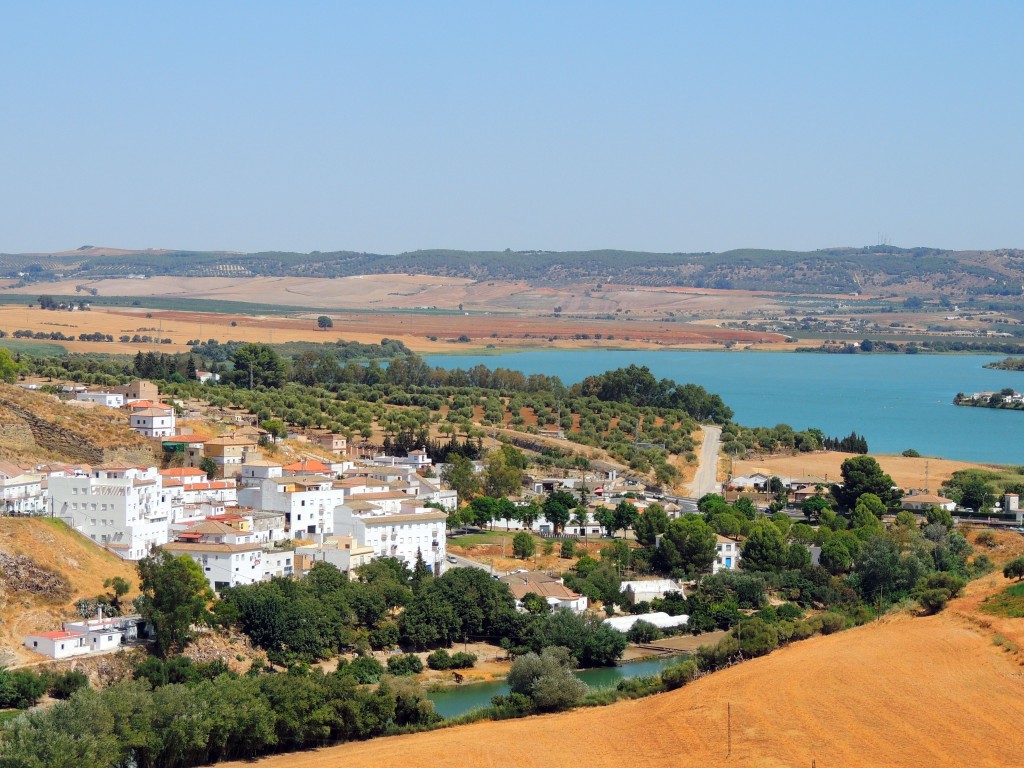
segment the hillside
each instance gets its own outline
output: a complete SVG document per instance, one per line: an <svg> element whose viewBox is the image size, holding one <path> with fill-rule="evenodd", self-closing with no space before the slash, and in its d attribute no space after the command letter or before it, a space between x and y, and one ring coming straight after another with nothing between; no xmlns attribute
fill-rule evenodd
<svg viewBox="0 0 1024 768"><path fill-rule="evenodd" d="M52 395L28 391L16 386L0 384L0 458L18 462L61 462L97 464L118 461L147 464L154 462L154 448L150 441L129 429L127 412L103 408L86 408L65 404Z"/></svg>
<svg viewBox="0 0 1024 768"><path fill-rule="evenodd" d="M24 635L59 629L61 619L75 616L75 602L82 597L93 597L104 592L103 581L118 575L132 582L133 590L129 598L137 594L138 579L134 565L102 549L70 529L62 521L46 518L16 518L0 517L0 665L41 659L21 646Z"/></svg>
<svg viewBox="0 0 1024 768"><path fill-rule="evenodd" d="M746 249L715 253L655 253L614 250L561 252L543 251L487 251L423 250L391 255L345 251L301 253L284 252L238 253L156 250L131 251L92 247L52 254L0 254L0 274L34 284L55 279L95 279L170 275L174 276L238 278L259 276L336 277L377 274L418 274L487 280L526 281L533 284L612 283L655 286L681 286L805 293L864 293L910 295L1019 294L1024 280L1024 250L948 251L935 248L904 249L887 246L824 249L810 252Z"/></svg>
<svg viewBox="0 0 1024 768"><path fill-rule="evenodd" d="M606 707L527 719L482 723L422 734L389 738L229 766L255 765L259 768L329 768L353 764L371 768L396 765L437 768L485 765L495 768L593 768L641 765L653 768L720 764L774 768L781 766L922 766L1005 766L1018 764L1024 739L1018 726L1024 714L1024 678L1018 657L997 648L988 629L960 608L977 600L977 593L1006 585L1001 576L972 587L971 594L938 616L925 618L897 615L853 630L796 643L770 655L716 673L678 691ZM727 756L729 705L732 719L732 756Z"/></svg>

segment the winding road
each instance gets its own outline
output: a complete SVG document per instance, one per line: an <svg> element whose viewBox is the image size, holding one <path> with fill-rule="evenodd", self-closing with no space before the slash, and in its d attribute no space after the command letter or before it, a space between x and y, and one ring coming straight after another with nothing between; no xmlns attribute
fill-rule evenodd
<svg viewBox="0 0 1024 768"><path fill-rule="evenodd" d="M717 479L718 460L721 443L721 427L707 425L703 427L704 436L699 459L699 465L694 480L690 486L690 496L698 499L709 493L715 493L719 491L719 486Z"/></svg>

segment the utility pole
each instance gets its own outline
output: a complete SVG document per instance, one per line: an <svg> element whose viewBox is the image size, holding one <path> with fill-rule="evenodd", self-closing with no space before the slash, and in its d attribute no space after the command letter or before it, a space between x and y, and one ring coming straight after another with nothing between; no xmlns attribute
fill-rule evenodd
<svg viewBox="0 0 1024 768"><path fill-rule="evenodd" d="M732 741L731 736L731 701L727 705L727 728L728 748L727 757L731 756Z"/></svg>

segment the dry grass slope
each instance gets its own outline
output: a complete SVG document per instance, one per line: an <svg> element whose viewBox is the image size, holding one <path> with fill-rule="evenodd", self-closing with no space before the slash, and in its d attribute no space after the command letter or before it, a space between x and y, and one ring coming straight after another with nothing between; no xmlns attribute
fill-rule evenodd
<svg viewBox="0 0 1024 768"><path fill-rule="evenodd" d="M493 768L619 768L628 764L657 768L719 764L773 768L780 766L907 766L1006 766L1019 764L1024 738L1018 726L1024 716L1024 678L1018 660L995 646L986 631L951 611L928 619L900 615L843 633L809 640L710 676L679 691L637 701L543 717L475 725L346 745L314 752L274 757L255 763L261 768L332 768L336 766L431 768L486 766ZM728 757L727 708L732 705L732 754Z"/></svg>

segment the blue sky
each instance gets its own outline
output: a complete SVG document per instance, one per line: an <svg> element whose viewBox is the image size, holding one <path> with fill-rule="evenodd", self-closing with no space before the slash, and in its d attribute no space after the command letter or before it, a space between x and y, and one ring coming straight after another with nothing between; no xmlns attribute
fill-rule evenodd
<svg viewBox="0 0 1024 768"><path fill-rule="evenodd" d="M417 248L711 250L752 247L808 249L879 242L958 248L1024 247L1024 92L1023 3L764 2L266 3L255 2L65 3L11 0L0 9L0 252L60 250L84 245L245 250L362 250L388 253Z"/></svg>

